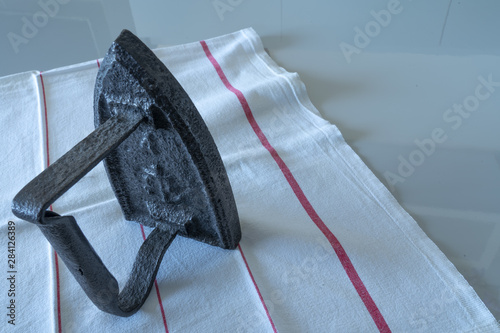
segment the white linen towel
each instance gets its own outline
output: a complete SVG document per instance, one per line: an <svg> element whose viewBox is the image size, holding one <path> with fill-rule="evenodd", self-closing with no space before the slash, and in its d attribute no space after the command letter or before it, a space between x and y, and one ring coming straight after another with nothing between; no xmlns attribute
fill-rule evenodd
<svg viewBox="0 0 500 333"><path fill-rule="evenodd" d="M99 62L94 61L44 72L28 72L0 79L1 175L0 248L4 249L3 274L8 270L15 270L14 297L7 296L12 281L1 278L2 332L277 332L500 332L499 325L467 282L345 142L337 128L323 118L309 100L304 86L297 75L281 68L267 55L257 34L250 28L209 40L155 50L156 54L174 74L190 96L210 129L225 164L234 193L240 217L243 237L237 251L224 250L178 236L166 253L150 296L139 312L128 318L116 317L100 311L91 303L35 225L16 219L10 209L11 200L24 185L93 130L93 88ZM53 210L62 215L73 215L101 258L122 286L147 230L136 223L125 221L109 184L103 166L99 165L52 205ZM15 223L15 268L7 269L7 257L9 221ZM15 300L15 325L9 324L9 307L10 298Z"/></svg>

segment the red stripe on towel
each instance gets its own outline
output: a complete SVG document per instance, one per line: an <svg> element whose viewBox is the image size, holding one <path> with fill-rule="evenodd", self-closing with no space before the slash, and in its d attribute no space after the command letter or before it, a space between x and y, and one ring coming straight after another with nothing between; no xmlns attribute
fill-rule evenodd
<svg viewBox="0 0 500 333"><path fill-rule="evenodd" d="M257 123L245 97L242 92L231 85L218 62L211 53L205 41L200 41L201 45L207 57L212 64L224 85L227 89L235 94L241 105L248 121L261 143L269 152L279 167L299 201L311 219L326 237L332 246L340 261L350 280L371 316L380 332L391 332L384 318L359 276L346 252L338 240L321 219L307 198L290 170L274 148L269 142L265 135Z"/></svg>
<svg viewBox="0 0 500 333"><path fill-rule="evenodd" d="M42 89L43 100L44 106L45 128L46 150L46 167L49 167L50 163L49 142L49 136L48 119L46 97L44 83L42 72L39 73ZM62 332L61 321L61 317L60 294L60 281L58 260L58 256L56 251L54 250L55 271L56 275L56 288L57 308L57 312L58 332L60 333ZM52 211L52 204L49 209Z"/></svg>
<svg viewBox="0 0 500 333"><path fill-rule="evenodd" d="M242 257L251 279L258 294L260 300L265 310L267 316L269 320L274 332L277 333L277 331L264 300L255 280L247 261L245 257L241 247L238 243L238 248Z"/></svg>

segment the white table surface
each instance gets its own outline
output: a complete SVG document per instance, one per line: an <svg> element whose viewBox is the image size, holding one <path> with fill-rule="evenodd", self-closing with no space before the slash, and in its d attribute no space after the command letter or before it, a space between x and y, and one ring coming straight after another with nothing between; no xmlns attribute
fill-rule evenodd
<svg viewBox="0 0 500 333"><path fill-rule="evenodd" d="M498 42L500 2L493 0L361 0L357 1L337 0L310 1L288 0L205 0L201 1L107 0L48 0L34 1L0 0L0 76L31 70L44 70L103 57L110 44L123 28L133 31L151 47L179 44L217 36L251 26L259 33L270 55L288 71L298 72L308 90L311 100L325 117L340 128L346 140L466 278L496 318L500 320L500 130L500 46ZM454 112L464 103L469 103L468 109ZM484 85L488 80L496 83Z"/></svg>

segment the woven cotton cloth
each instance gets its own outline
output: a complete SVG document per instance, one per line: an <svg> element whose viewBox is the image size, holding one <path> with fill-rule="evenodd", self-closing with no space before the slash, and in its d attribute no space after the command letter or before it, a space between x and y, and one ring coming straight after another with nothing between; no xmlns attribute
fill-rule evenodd
<svg viewBox="0 0 500 333"><path fill-rule="evenodd" d="M8 269L5 254L2 274L9 270L15 271L14 298L7 295L12 281L0 278L2 313L9 313L8 305L12 298L15 303L15 326L7 322L12 317L1 315L1 331L39 332L420 332L500 332L498 324L471 287L346 143L336 126L325 120L311 103L299 76L280 67L268 56L255 30L245 30L204 41L155 50L156 55L165 63L191 97L213 136L226 168L235 197L240 218L243 237L237 250L224 250L178 236L165 255L152 291L143 307L133 317L121 318L99 311L90 301L36 226L13 216L9 206L16 193L29 181L93 131L93 89L99 64L98 60L45 72L28 72L0 79L1 172L0 247L7 251L9 230L15 224L15 268ZM125 283L140 245L151 230L124 219L103 167L99 165L52 205L52 209L62 215L73 215L96 251L121 285Z"/></svg>

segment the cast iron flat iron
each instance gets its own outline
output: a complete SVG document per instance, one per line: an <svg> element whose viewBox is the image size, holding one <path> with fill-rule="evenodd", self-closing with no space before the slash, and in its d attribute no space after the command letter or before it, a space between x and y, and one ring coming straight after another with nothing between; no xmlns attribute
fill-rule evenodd
<svg viewBox="0 0 500 333"><path fill-rule="evenodd" d="M177 234L226 249L235 249L241 237L238 215L231 187L222 161L211 134L190 98L176 79L151 50L129 31L124 30L111 46L100 67L97 77L94 94L94 113L96 130L88 136L24 187L13 200L12 209L16 217L36 223L93 303L100 309L115 315L128 316L138 311L148 296L163 256ZM84 235L72 216L61 216L47 209L57 199L103 159L110 182L126 219L154 228L139 250L127 282L120 291L117 281L105 266Z"/></svg>

